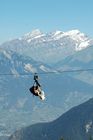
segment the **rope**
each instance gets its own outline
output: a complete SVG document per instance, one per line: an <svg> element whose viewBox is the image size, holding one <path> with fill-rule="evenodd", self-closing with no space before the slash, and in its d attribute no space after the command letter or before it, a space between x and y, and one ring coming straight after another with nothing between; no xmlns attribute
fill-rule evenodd
<svg viewBox="0 0 93 140"><path fill-rule="evenodd" d="M89 71L93 71L93 68L90 68L86 69L78 69L66 70L62 70L64 71L59 70L47 72L40 72L36 74L45 74L43 75L50 74L55 74L59 73L59 74L63 73L67 73L80 72ZM12 73L14 74L10 73L0 73L0 76L8 76L17 75L21 76L19 75L25 76L29 76L35 74L33 73L20 73L16 74Z"/></svg>

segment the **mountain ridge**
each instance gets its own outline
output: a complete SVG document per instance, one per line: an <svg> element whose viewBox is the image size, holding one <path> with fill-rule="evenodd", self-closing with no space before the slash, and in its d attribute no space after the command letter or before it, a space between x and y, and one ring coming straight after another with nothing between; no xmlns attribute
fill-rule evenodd
<svg viewBox="0 0 93 140"><path fill-rule="evenodd" d="M5 48L3 49L11 50L24 55L28 56L32 58L36 61L38 60L44 63L48 64L52 65L50 64L56 63L61 60L69 56L70 55L77 53L79 51L83 51L81 50L85 49L90 46L93 45L93 39L91 39L83 33L82 33L78 30L72 30L67 32L57 31L50 33L45 33L47 34L40 32L42 31L36 30L29 33L28 33L22 37L6 42L1 45L0 44L0 48Z"/></svg>
<svg viewBox="0 0 93 140"><path fill-rule="evenodd" d="M64 139L65 140L84 140L82 139L87 140L91 137L89 136L93 137L93 111L92 113L93 107L93 98L91 98L91 99L84 103L74 107L67 112L65 113L57 119L51 122L38 124L33 125L15 132L10 138L9 140L25 140L29 139L36 140L49 140L47 139L54 140L59 140L62 136Z"/></svg>

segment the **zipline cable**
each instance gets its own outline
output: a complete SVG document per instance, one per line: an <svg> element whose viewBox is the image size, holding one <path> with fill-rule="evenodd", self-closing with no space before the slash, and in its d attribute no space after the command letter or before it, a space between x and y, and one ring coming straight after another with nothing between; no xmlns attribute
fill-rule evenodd
<svg viewBox="0 0 93 140"><path fill-rule="evenodd" d="M93 71L93 68L90 68L86 69L78 69L64 70L58 70L46 72L35 72L38 74L45 74L43 75L50 74L56 74L67 73L80 72L89 71ZM13 76L11 75L22 76L20 75L25 76L29 76L34 74L36 73L14 73L16 74L12 73L0 73L0 76Z"/></svg>

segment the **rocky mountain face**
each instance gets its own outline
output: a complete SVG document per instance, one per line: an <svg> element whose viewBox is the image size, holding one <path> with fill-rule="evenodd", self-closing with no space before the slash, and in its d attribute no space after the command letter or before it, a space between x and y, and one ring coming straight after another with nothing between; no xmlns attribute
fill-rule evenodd
<svg viewBox="0 0 93 140"><path fill-rule="evenodd" d="M45 34L39 31L39 29L27 34L20 38L12 40L0 45L0 115L0 128L4 128L0 130L0 136L8 136L12 134L16 129L20 129L22 127L27 126L30 124L34 124L40 122L45 122L52 121L57 118L72 107L79 104L84 102L93 96L93 71L88 71L66 72L61 73L63 71L75 69L86 69L93 68L93 40L88 37L84 34L77 30L73 30L68 32L57 31L52 33ZM39 74L40 78L39 80L46 95L46 99L43 103L38 97L34 97L30 94L29 89L33 84L33 75L36 71Z"/></svg>
<svg viewBox="0 0 93 140"><path fill-rule="evenodd" d="M73 108L61 116L57 119L51 122L45 123L41 123L27 127L15 132L9 139L10 140L44 140L61 140L59 139L64 138L64 140L89 140L91 136L92 139L93 137L93 98L88 101L80 105Z"/></svg>

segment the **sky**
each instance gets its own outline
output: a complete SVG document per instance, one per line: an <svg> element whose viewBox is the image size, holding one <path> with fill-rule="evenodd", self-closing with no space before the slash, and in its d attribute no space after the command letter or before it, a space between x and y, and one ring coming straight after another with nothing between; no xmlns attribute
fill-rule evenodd
<svg viewBox="0 0 93 140"><path fill-rule="evenodd" d="M0 0L0 44L11 39L17 38L23 36L23 35L36 29L40 29L43 33L55 31L57 30L66 31L77 29L84 33L90 37L93 38L93 0Z"/></svg>

